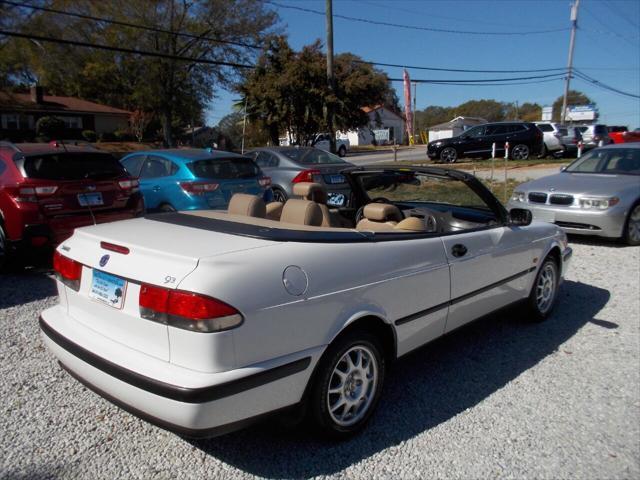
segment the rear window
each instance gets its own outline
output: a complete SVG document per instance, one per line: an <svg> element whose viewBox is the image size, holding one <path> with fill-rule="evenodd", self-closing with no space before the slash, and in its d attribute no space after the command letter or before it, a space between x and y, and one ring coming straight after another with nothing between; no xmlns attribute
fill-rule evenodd
<svg viewBox="0 0 640 480"><path fill-rule="evenodd" d="M24 164L24 170L27 177L34 179L57 180L75 180L90 179L97 180L117 178L126 174L125 170L115 158L109 154L88 152L60 152L62 153L33 155L25 157Z"/></svg>
<svg viewBox="0 0 640 480"><path fill-rule="evenodd" d="M597 134L604 134L608 133L608 131L605 125L595 125L594 128L594 133Z"/></svg>
<svg viewBox="0 0 640 480"><path fill-rule="evenodd" d="M258 176L260 172L256 164L250 158L213 158L194 161L187 166L196 177L222 179L252 178Z"/></svg>
<svg viewBox="0 0 640 480"><path fill-rule="evenodd" d="M568 129L566 128L559 128L558 131L560 135L564 136L568 136Z"/></svg>
<svg viewBox="0 0 640 480"><path fill-rule="evenodd" d="M346 162L337 156L325 151L313 148L292 148L290 149L285 149L281 150L281 153L296 162L304 164L344 164Z"/></svg>
<svg viewBox="0 0 640 480"><path fill-rule="evenodd" d="M548 124L537 124L538 127L541 131L546 132L551 132L554 130L552 125Z"/></svg>

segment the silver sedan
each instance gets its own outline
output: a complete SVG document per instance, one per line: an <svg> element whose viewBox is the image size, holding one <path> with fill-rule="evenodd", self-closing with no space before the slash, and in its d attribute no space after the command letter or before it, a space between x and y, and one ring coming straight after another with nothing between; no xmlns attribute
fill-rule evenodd
<svg viewBox="0 0 640 480"><path fill-rule="evenodd" d="M516 187L509 203L509 208L526 208L532 212L534 219L550 222L562 227L567 233L589 235L623 239L628 245L640 245L640 143L630 144L613 145L592 150L572 163L557 174L524 183Z"/></svg>

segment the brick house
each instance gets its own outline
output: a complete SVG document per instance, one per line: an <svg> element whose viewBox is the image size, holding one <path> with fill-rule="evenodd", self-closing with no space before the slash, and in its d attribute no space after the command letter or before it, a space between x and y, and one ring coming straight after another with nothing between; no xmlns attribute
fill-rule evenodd
<svg viewBox="0 0 640 480"><path fill-rule="evenodd" d="M28 93L13 93L0 91L0 140L23 141L33 140L35 136L35 127L38 119L45 116L54 116L59 118L65 123L66 129L63 138L74 139L80 139L83 130L92 130L99 134L110 133L127 128L131 112L77 98L45 95L42 87L33 86Z"/></svg>

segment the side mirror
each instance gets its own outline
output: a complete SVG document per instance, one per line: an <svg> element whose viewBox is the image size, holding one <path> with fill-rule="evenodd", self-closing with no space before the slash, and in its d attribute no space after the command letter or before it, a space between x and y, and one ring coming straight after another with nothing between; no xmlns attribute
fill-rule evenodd
<svg viewBox="0 0 640 480"><path fill-rule="evenodd" d="M533 218L530 210L517 208L514 208L509 211L510 225L517 226L526 226L531 224Z"/></svg>

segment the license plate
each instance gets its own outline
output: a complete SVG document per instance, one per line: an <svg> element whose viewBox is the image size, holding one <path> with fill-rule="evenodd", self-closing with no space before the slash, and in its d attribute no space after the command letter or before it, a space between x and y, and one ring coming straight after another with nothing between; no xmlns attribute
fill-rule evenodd
<svg viewBox="0 0 640 480"><path fill-rule="evenodd" d="M344 175L338 174L333 174L331 175L325 175L325 181L329 184L341 184L346 182L346 179Z"/></svg>
<svg viewBox="0 0 640 480"><path fill-rule="evenodd" d="M97 270L93 270L93 275L91 287L89 294L90 298L97 300L119 310L123 307L127 286L127 281L119 277Z"/></svg>
<svg viewBox="0 0 640 480"><path fill-rule="evenodd" d="M534 214L532 215L534 220L546 222L550 223L554 223L555 221L555 214L556 213L542 210L536 210L534 209L532 213Z"/></svg>
<svg viewBox="0 0 640 480"><path fill-rule="evenodd" d="M103 205L103 198L101 192L96 192L94 193L86 193L78 194L77 198L80 206L98 206Z"/></svg>
<svg viewBox="0 0 640 480"><path fill-rule="evenodd" d="M345 201L345 196L344 194L334 193L328 193L327 205L332 206L339 207L344 205Z"/></svg>

